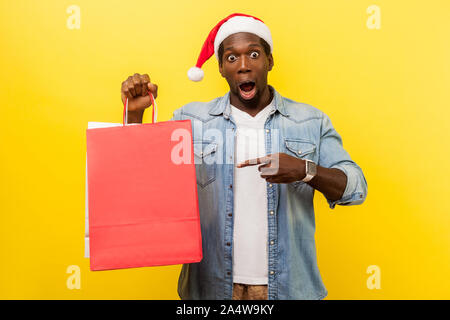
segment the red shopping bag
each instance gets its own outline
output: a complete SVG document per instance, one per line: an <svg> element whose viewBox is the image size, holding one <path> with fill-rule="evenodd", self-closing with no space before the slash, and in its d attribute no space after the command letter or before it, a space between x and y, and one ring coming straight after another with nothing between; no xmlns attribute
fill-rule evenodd
<svg viewBox="0 0 450 320"><path fill-rule="evenodd" d="M192 144L192 130L190 120L173 121L136 125L125 125L125 119L123 126L105 128L87 129L87 165L90 253L90 270L100 270L167 265L199 262L202 258L202 248L195 168ZM177 129L189 132L189 138L190 154L188 163L177 164L172 158L173 149L180 141L172 141L172 133ZM152 95L153 117L155 105ZM127 112L125 105L124 112L124 119Z"/></svg>

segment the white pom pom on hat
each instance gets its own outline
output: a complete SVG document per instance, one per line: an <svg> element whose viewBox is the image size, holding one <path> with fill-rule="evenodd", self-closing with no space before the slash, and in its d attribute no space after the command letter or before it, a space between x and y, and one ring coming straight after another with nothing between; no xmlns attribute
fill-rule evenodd
<svg viewBox="0 0 450 320"><path fill-rule="evenodd" d="M193 81L197 82L202 80L204 76L204 72L201 68L204 63L214 54L219 61L218 53L218 49L221 43L229 36L236 33L243 32L253 33L263 39L269 44L272 53L273 47L273 43L270 31L263 21L258 18L249 15L238 13L234 13L219 22L210 32L201 49L196 65L188 70L188 78Z"/></svg>
<svg viewBox="0 0 450 320"><path fill-rule="evenodd" d="M194 66L196 67L191 67L188 71L188 78L193 81L195 81L197 82L202 80L204 76L204 71L198 67Z"/></svg>

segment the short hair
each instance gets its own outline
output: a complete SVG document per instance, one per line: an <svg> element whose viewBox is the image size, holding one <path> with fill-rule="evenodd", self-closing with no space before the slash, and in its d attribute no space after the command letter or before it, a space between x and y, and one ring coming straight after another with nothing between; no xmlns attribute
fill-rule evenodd
<svg viewBox="0 0 450 320"><path fill-rule="evenodd" d="M271 50L270 46L265 40L260 37L259 36L260 42L260 43L262 46L267 57L268 56L269 56L271 52ZM219 66L222 66L222 62L224 51L223 42L222 42L219 47L218 50L219 62Z"/></svg>

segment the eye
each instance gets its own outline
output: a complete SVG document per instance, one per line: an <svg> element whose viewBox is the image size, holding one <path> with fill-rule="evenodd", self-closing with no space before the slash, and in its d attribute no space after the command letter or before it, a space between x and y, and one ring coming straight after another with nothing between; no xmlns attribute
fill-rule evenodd
<svg viewBox="0 0 450 320"><path fill-rule="evenodd" d="M236 60L236 57L235 56L231 54L231 56L230 54L227 58L228 61L232 62Z"/></svg>
<svg viewBox="0 0 450 320"><path fill-rule="evenodd" d="M256 51L253 51L250 56L253 58L257 58L259 55L260 54Z"/></svg>

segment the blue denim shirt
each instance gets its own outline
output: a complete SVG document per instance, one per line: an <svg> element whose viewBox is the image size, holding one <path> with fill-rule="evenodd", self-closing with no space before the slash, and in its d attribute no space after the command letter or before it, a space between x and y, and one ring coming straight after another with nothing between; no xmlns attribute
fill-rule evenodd
<svg viewBox="0 0 450 320"><path fill-rule="evenodd" d="M191 120L192 128L203 251L202 262L183 265L178 283L178 293L182 299L231 299L233 287L233 207L234 149L236 125L230 113L229 92L223 96L208 102L192 102L174 111L174 115L171 120ZM267 183L268 225L268 299L322 299L328 294L323 284L317 264L315 240L315 220L313 203L314 189L304 182L299 181L287 184ZM327 200L331 209L338 205L353 205L360 204L365 200L367 193L367 183L361 169L343 148L341 137L333 127L329 117L317 108L282 97L277 91L270 87L274 91L275 108L269 115L265 124L265 140L266 154L281 152L303 159L309 159L326 168L338 168L347 175L347 184L341 199L335 201Z"/></svg>

